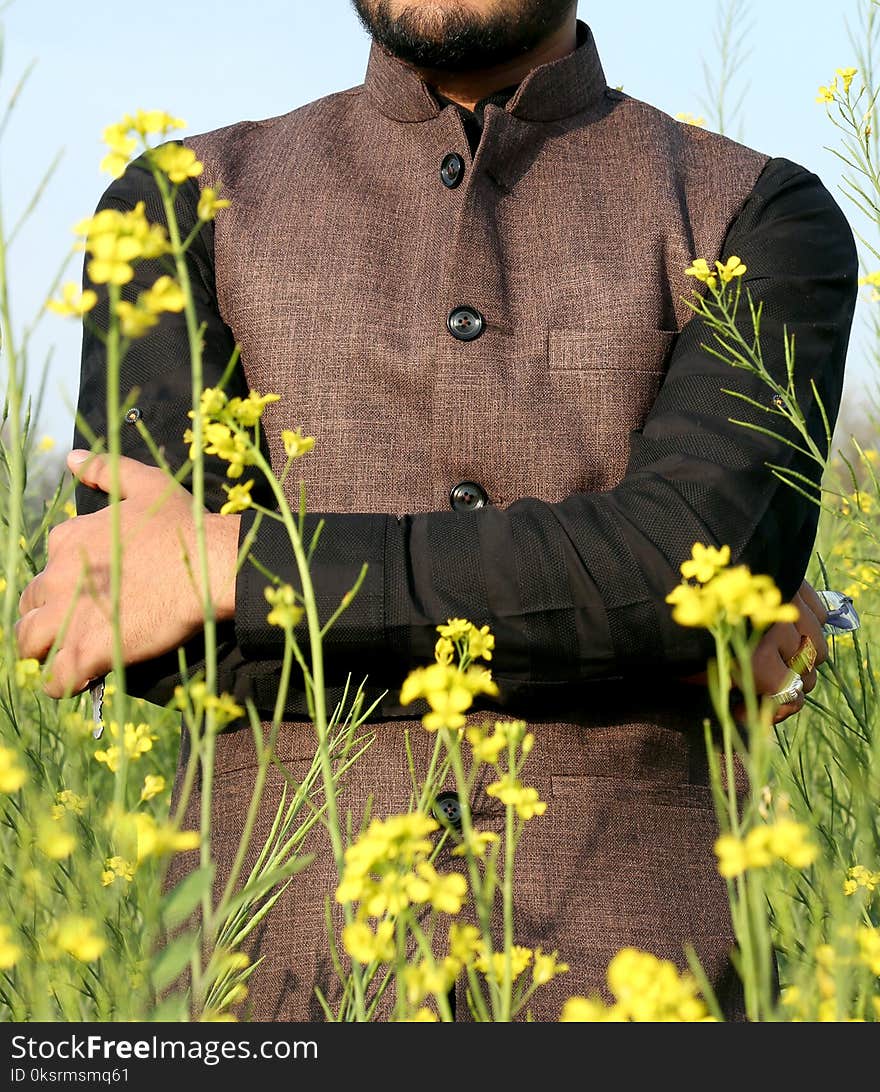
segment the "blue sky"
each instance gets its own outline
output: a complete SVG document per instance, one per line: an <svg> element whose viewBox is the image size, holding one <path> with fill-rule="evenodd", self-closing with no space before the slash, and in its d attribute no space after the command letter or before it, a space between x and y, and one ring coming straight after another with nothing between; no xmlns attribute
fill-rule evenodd
<svg viewBox="0 0 880 1092"><path fill-rule="evenodd" d="M0 147L0 199L7 229L27 203L48 163L63 148L63 158L35 217L14 245L10 275L17 325L28 322L44 300L51 277L69 252L72 224L91 213L109 178L99 172L102 127L136 108L164 108L186 119L192 134L243 119L278 115L320 96L362 82L369 45L348 0L177 0L173 3L135 4L96 0L75 4L57 0L16 0L5 15L5 57L0 96L4 101L29 61L37 64ZM857 25L861 0L750 0L750 50L740 86L747 87L742 131L730 134L767 154L787 157L817 172L854 222L852 210L838 191L839 163L823 146L834 142L835 132L815 99L817 85L827 82L836 68L855 63L843 19ZM592 26L608 82L671 113L700 110L703 58L715 63L713 32L719 6L716 0L620 0L613 4L580 0L579 15ZM37 370L45 354L54 346L43 427L64 450L72 433L72 407L78 382L79 334L75 324L49 316L33 341L32 369ZM870 375L854 332L844 397L846 406L858 405ZM69 276L79 277L79 259L70 262Z"/></svg>

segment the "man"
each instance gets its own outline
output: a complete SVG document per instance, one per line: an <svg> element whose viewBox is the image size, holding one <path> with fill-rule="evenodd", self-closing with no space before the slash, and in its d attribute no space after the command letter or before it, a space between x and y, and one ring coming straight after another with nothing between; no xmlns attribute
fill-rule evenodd
<svg viewBox="0 0 880 1092"><path fill-rule="evenodd" d="M232 387L281 393L262 418L273 466L282 466L281 428L296 423L319 441L314 455L299 463L311 510L327 520L311 569L325 618L367 561L365 585L327 637L330 706L349 671L369 674L370 694L389 689L372 726L377 738L348 778L343 801L357 823L369 796L374 816L406 810L410 791L401 735L414 715L396 702L406 671L431 659L436 625L458 615L493 628L502 711L529 718L538 740L530 780L549 804L547 815L528 824L517 864L517 941L559 952L573 970L534 996L535 1017L555 1020L565 996L598 988L613 952L630 944L683 963L683 944L693 943L729 1015L739 1015L726 894L712 855L715 826L702 737L703 716L712 715L705 689L676 682L701 670L714 649L705 632L676 626L665 600L694 541L731 545L732 560L769 574L801 610L799 622L770 629L754 661L761 693L778 691L802 634L811 635L823 659L822 606L804 578L819 509L772 475L768 462L817 478L817 469L780 441L728 421L733 416L766 425L765 414L721 392L724 387L767 404L767 388L702 350L705 332L681 300L693 289L683 272L693 259L740 256L748 268L743 284L763 306L763 354L772 373L784 376L783 324L797 335L797 396L817 444L825 441L812 378L834 423L856 293L857 264L852 233L820 179L801 167L673 120L653 107L607 87L593 35L567 0L355 0L374 41L364 84L272 120L240 123L187 141L206 166L200 184L220 187L233 205L195 244L190 261L205 333L206 386L217 382L236 340L243 353ZM181 643L197 641L202 613L175 541L193 539L188 495L180 492L126 551L122 620L133 691L167 696ZM263 567L298 585L285 536L266 520L236 581L235 554L254 517L207 516L212 586L221 624L224 680L269 715L278 678L279 633L266 623ZM330 854L315 843L318 858L277 904L262 938L252 996L257 1019L321 1019L315 986L336 997L323 929L323 901L336 884ZM190 397L183 320L167 315L158 335L131 348L122 389L139 388L135 413L178 466ZM18 639L26 655L44 655L58 630L83 548L96 574L106 565L107 513L94 512L63 525L46 570L25 593ZM248 728L218 737L213 827L221 875L234 855L253 776L253 747ZM109 635L98 605L79 607L55 664L54 693L81 689L110 667ZM123 526L134 526L164 483L133 427L124 426ZM97 435L106 433L103 345L85 334L79 409ZM289 702L278 753L296 769L314 750L301 693ZM101 207L130 208L143 197L152 220L162 215L146 171L135 165L105 193ZM82 466L79 511L97 509L109 484L105 462ZM480 786L469 804L480 828L499 826L499 804ZM177 199L184 232L194 224L198 186L192 182ZM224 466L209 466L209 508L219 509ZM143 262L130 298L159 273ZM429 740L416 732L415 759L424 768ZM456 1018L466 1018L463 982L456 987Z"/></svg>

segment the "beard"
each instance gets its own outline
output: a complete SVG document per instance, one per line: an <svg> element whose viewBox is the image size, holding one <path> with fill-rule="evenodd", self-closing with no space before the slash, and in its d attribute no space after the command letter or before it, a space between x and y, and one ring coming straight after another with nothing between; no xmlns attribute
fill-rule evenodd
<svg viewBox="0 0 880 1092"><path fill-rule="evenodd" d="M458 72L466 72L489 68L509 61L533 49L562 25L576 0L498 0L495 10L487 14L474 11L465 0L412 1L394 14L391 0L352 0L358 17L371 37L382 47L400 60L421 68Z"/></svg>

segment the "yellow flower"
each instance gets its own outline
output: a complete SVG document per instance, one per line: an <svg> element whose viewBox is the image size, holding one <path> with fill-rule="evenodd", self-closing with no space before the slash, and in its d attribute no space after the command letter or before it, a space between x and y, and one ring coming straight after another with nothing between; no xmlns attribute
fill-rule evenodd
<svg viewBox="0 0 880 1092"><path fill-rule="evenodd" d="M855 865L848 870L847 878L844 882L844 891L846 895L851 895L861 888L871 893L880 886L880 871L873 872L861 865Z"/></svg>
<svg viewBox="0 0 880 1092"><path fill-rule="evenodd" d="M164 792L166 787L166 780L163 775L149 774L145 776L144 783L140 796L140 801L147 801Z"/></svg>
<svg viewBox="0 0 880 1092"><path fill-rule="evenodd" d="M0 793L10 794L19 790L26 780L26 772L18 763L18 755L12 750L0 745Z"/></svg>
<svg viewBox="0 0 880 1092"><path fill-rule="evenodd" d="M726 284L735 278L741 277L747 271L747 267L743 264L740 258L736 256L732 256L724 263L716 261L716 267L721 281Z"/></svg>
<svg viewBox="0 0 880 1092"><path fill-rule="evenodd" d="M498 691L488 671L474 666L463 672L451 664L435 663L426 667L414 669L405 679L400 694L401 704L409 704L418 698L424 698L429 704L431 711L423 716L422 723L429 732L440 728L459 729L467 723L464 714L471 706L474 696L480 693L497 695Z"/></svg>
<svg viewBox="0 0 880 1092"><path fill-rule="evenodd" d="M197 830L179 831L170 823L159 823L153 816L146 812L124 813L115 819L112 810L108 818L110 825L120 839L126 843L126 859L132 859L138 864L150 857L160 857L174 853L197 849L200 844L200 835Z"/></svg>
<svg viewBox="0 0 880 1092"><path fill-rule="evenodd" d="M546 810L547 806L546 802L540 800L537 789L523 786L519 780L508 772L502 779L491 784L486 789L487 794L499 798L505 805L514 807L519 817L526 820L538 815L542 815Z"/></svg>
<svg viewBox="0 0 880 1092"><path fill-rule="evenodd" d="M254 427L261 418L266 405L280 401L280 394L270 393L262 396L256 391L250 391L245 398L235 397L228 402L226 409L227 413L239 424L243 427Z"/></svg>
<svg viewBox="0 0 880 1092"><path fill-rule="evenodd" d="M282 430L282 440L285 452L288 458L296 458L312 450L315 445L315 438L310 436L303 436L300 427L294 431L290 430Z"/></svg>
<svg viewBox="0 0 880 1092"><path fill-rule="evenodd" d="M706 122L703 116L698 117L688 112L680 112L675 115L675 119L696 127L701 127L705 126Z"/></svg>
<svg viewBox="0 0 880 1092"><path fill-rule="evenodd" d="M77 842L73 833L63 827L53 818L40 822L38 829L37 844L40 850L48 857L53 860L64 860L76 849Z"/></svg>
<svg viewBox="0 0 880 1092"><path fill-rule="evenodd" d="M97 931L94 921L83 916L71 915L64 918L51 930L50 941L60 950L83 962L93 962L100 958L108 943Z"/></svg>
<svg viewBox="0 0 880 1092"><path fill-rule="evenodd" d="M150 135L158 135L163 138L172 130L186 128L187 122L162 110L152 110L146 111L138 109L133 117L126 116L123 123L143 137Z"/></svg>
<svg viewBox="0 0 880 1092"><path fill-rule="evenodd" d="M692 560L682 563L682 572L687 567L688 574L708 577L707 582L699 585L683 583L672 589L665 601L673 605L673 618L679 625L709 628L724 620L733 625L748 617L757 628L764 628L776 622L795 621L799 618L798 608L792 603L782 604L780 592L769 576L752 574L747 566L742 565L731 568L720 568L711 576L709 571L722 555L724 548L708 558L697 550L698 544L694 544Z"/></svg>
<svg viewBox="0 0 880 1092"><path fill-rule="evenodd" d="M823 85L819 87L816 103L830 103L834 101L838 89L836 76L828 86Z"/></svg>
<svg viewBox="0 0 880 1092"><path fill-rule="evenodd" d="M475 957L480 955L483 950L483 944L479 928L473 925L453 922L449 928L449 948L451 957L463 966L470 964Z"/></svg>
<svg viewBox="0 0 880 1092"><path fill-rule="evenodd" d="M203 172L203 164L198 161L193 150L177 143L168 143L151 150L149 154L152 161L158 169L168 175L170 181L175 185L183 183L188 179L197 177Z"/></svg>
<svg viewBox="0 0 880 1092"><path fill-rule="evenodd" d="M706 284L711 289L715 289L717 285L717 276L710 268L706 260L702 258L698 258L693 261L692 265L685 270L685 275L694 277L699 281Z"/></svg>
<svg viewBox="0 0 880 1092"><path fill-rule="evenodd" d="M210 420L222 413L228 402L225 392L219 388L203 388L200 397L200 413L206 420ZM188 413L189 418L194 418L194 413L191 409Z"/></svg>
<svg viewBox="0 0 880 1092"><path fill-rule="evenodd" d="M22 948L13 941L13 933L10 927L6 925L0 924L0 970L8 970L15 966L22 953Z"/></svg>
<svg viewBox="0 0 880 1092"><path fill-rule="evenodd" d="M127 301L121 300L116 303L116 314L119 320L121 332L126 337L134 339L144 336L153 327L157 325L158 319L155 314Z"/></svg>
<svg viewBox="0 0 880 1092"><path fill-rule="evenodd" d="M499 837L495 832L487 831L473 831L470 838L465 838L462 843L454 848L451 852L451 856L465 856L469 852L481 859L490 845L498 841Z"/></svg>
<svg viewBox="0 0 880 1092"><path fill-rule="evenodd" d="M567 972L570 968L567 964L558 962L557 957L559 952L555 951L551 954L544 954L540 947L535 950L533 968L533 982L537 985L542 985L548 983L555 977Z"/></svg>
<svg viewBox="0 0 880 1092"><path fill-rule="evenodd" d="M491 964L484 951L475 961L475 967L489 978L493 979L499 983L504 981L506 956L504 951L493 952L491 959ZM531 963L533 955L532 950L519 945L512 945L510 950L511 968L511 981L515 981Z"/></svg>
<svg viewBox="0 0 880 1092"><path fill-rule="evenodd" d="M55 439L48 435L41 438L37 445L37 451L42 452L47 452L52 450L55 446Z"/></svg>
<svg viewBox="0 0 880 1092"><path fill-rule="evenodd" d="M278 626L287 630L292 630L302 619L304 612L304 608L296 604L294 590L290 584L284 584L274 588L268 585L264 590L265 598L272 608L267 617L268 624Z"/></svg>
<svg viewBox="0 0 880 1092"><path fill-rule="evenodd" d="M858 284L861 286L867 286L880 287L880 271L876 271L858 278Z"/></svg>
<svg viewBox="0 0 880 1092"><path fill-rule="evenodd" d="M177 281L169 275L163 275L158 278L149 289L141 293L138 302L140 307L152 314L156 315L166 312L181 313L185 306L185 293Z"/></svg>
<svg viewBox="0 0 880 1092"><path fill-rule="evenodd" d="M867 965L873 975L880 976L880 928L869 926L861 926L855 931L859 950L859 956L862 962Z"/></svg>
<svg viewBox="0 0 880 1092"><path fill-rule="evenodd" d="M125 285L134 275L132 263L139 259L157 258L169 252L170 247L165 229L161 225L148 223L145 214L145 202L139 201L133 210L123 212L112 209L105 209L76 225L74 231L86 239L78 246L92 255L87 270L90 278L97 284Z"/></svg>
<svg viewBox="0 0 880 1092"><path fill-rule="evenodd" d="M40 681L40 664L35 658L18 659L15 664L15 677L16 685L19 689L28 690L35 690Z"/></svg>
<svg viewBox="0 0 880 1092"><path fill-rule="evenodd" d="M607 980L609 988L617 1000L621 1016L629 1021L638 1022L702 1021L708 1017L705 1005L698 996L697 983L689 973L680 974L674 964L633 948L625 948L615 955L607 969Z"/></svg>
<svg viewBox="0 0 880 1092"><path fill-rule="evenodd" d="M92 289L82 291L76 282L66 282L62 289L62 300L49 300L45 306L51 311L62 316L81 317L93 309L97 303L98 296Z"/></svg>
<svg viewBox="0 0 880 1092"><path fill-rule="evenodd" d="M375 932L364 922L351 922L343 928L343 945L347 953L359 963L368 964L374 961L389 962L394 959L394 923L388 919L379 923Z"/></svg>
<svg viewBox="0 0 880 1092"><path fill-rule="evenodd" d="M795 868L802 869L811 865L818 855L818 848L808 840L809 829L803 824L789 819L781 819L773 824L757 826L751 829L743 839L731 834L722 835L715 842L715 853L719 860L718 869L721 875L730 878L740 875L750 869L766 868L779 859Z"/></svg>
<svg viewBox="0 0 880 1092"><path fill-rule="evenodd" d="M68 789L56 792L56 803L52 806L51 813L53 819L61 819L68 812L78 815L82 815L87 807L88 799Z"/></svg>
<svg viewBox="0 0 880 1092"><path fill-rule="evenodd" d="M231 486L222 485L229 499L220 507L220 514L225 515L238 513L249 507L252 503L251 490L254 484L253 480Z"/></svg>
<svg viewBox="0 0 880 1092"><path fill-rule="evenodd" d="M728 566L730 561L730 547L726 545L719 549L696 542L692 548L692 557L681 564L681 572L684 577L696 579L699 583L707 583L722 569Z"/></svg>
<svg viewBox="0 0 880 1092"><path fill-rule="evenodd" d="M141 756L152 749L153 742L159 738L157 734L153 733L147 723L134 724L130 722L125 724L124 730L122 734L125 751L130 760L139 760ZM111 771L115 773L119 768L122 750L118 742L107 747L96 750L94 758L99 762L106 764ZM111 739L118 740L120 735L118 723L114 721L108 725L108 734Z"/></svg>
<svg viewBox="0 0 880 1092"><path fill-rule="evenodd" d="M464 876L456 872L440 875L431 863L426 861L419 861L416 865L415 874L409 877L407 885L407 893L411 902L418 904L428 903L439 912L451 914L458 914L467 893L467 883Z"/></svg>
<svg viewBox="0 0 880 1092"><path fill-rule="evenodd" d="M447 624L439 625L436 628L442 639L455 643L463 643L468 653L472 659L480 659L491 660L495 644L495 637L491 634L488 624L478 629L474 624L464 619L448 619Z"/></svg>
<svg viewBox="0 0 880 1092"><path fill-rule="evenodd" d="M67 501L63 504L62 509L67 518L75 518L77 514L75 505L72 501Z"/></svg>
<svg viewBox="0 0 880 1092"><path fill-rule="evenodd" d="M413 875L413 869L419 864L425 862L432 847L428 836L440 827L435 820L418 812L391 816L384 820L373 819L369 826L346 851L343 875L335 893L336 900L341 903L362 902L362 913L377 917L384 913L398 913L416 898L437 896L440 901L455 900L456 888L445 883L445 877L437 877L432 865L430 872Z"/></svg>
<svg viewBox="0 0 880 1092"><path fill-rule="evenodd" d="M102 886L111 886L117 879L121 879L128 883L132 882L134 877L135 864L119 856L112 856L105 861L105 867L101 874L101 880Z"/></svg>
<svg viewBox="0 0 880 1092"><path fill-rule="evenodd" d="M455 650L453 642L447 637L439 637L435 645L435 651L434 653L436 662L445 665L451 665L454 658L454 654Z"/></svg>
<svg viewBox="0 0 880 1092"><path fill-rule="evenodd" d="M494 729L491 735L487 734L485 727L474 725L466 727L466 737L473 749L474 759L491 764L497 764L500 756L506 749L510 738L507 724L503 722L495 722Z"/></svg>
<svg viewBox="0 0 880 1092"><path fill-rule="evenodd" d="M218 198L216 190L210 187L205 187L200 194L197 209L197 214L199 219L206 222L214 219L218 211L229 207L231 204L230 200Z"/></svg>
<svg viewBox="0 0 880 1092"><path fill-rule="evenodd" d="M837 68L835 73L843 79L843 87L844 93L848 93L854 78L857 73L857 69L855 67Z"/></svg>
<svg viewBox="0 0 880 1092"><path fill-rule="evenodd" d="M244 716L245 710L237 704L231 695L224 692L217 696L206 697L205 708L214 712L214 726L219 729Z"/></svg>
<svg viewBox="0 0 880 1092"><path fill-rule="evenodd" d="M411 964L403 968L403 978L408 1002L413 1005L419 1004L429 996L437 996L448 993L460 969L460 963L448 955L444 960L437 962L425 960L417 964Z"/></svg>

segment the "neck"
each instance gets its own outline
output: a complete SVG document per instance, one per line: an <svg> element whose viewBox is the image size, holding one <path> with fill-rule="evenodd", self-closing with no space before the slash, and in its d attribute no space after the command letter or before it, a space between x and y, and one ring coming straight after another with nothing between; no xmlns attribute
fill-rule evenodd
<svg viewBox="0 0 880 1092"><path fill-rule="evenodd" d="M512 60L493 67L472 72L459 73L427 68L413 67L423 80L442 95L468 109L472 109L482 99L504 88L519 84L532 69L561 58L574 51L577 43L576 8L573 8L563 25L533 49Z"/></svg>

